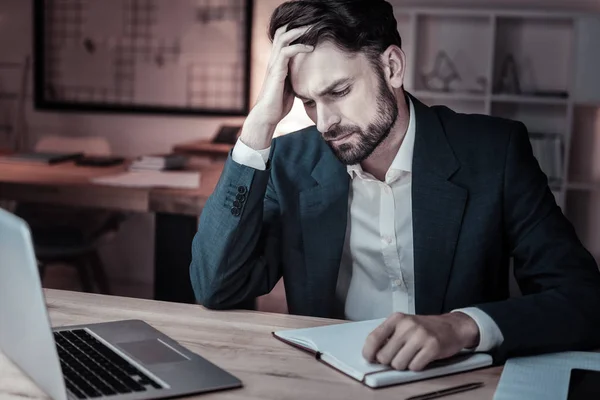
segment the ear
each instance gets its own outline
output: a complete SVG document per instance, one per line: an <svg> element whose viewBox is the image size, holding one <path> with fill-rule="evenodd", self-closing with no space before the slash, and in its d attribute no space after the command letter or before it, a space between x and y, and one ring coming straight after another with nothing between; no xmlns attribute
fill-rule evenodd
<svg viewBox="0 0 600 400"><path fill-rule="evenodd" d="M382 55L382 60L386 77L390 85L395 88L400 88L403 86L406 67L406 58L402 49L395 45L390 45Z"/></svg>

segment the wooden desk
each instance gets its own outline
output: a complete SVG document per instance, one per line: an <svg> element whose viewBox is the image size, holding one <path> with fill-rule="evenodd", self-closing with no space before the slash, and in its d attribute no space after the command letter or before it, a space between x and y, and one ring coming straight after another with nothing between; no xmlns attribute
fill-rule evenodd
<svg viewBox="0 0 600 400"><path fill-rule="evenodd" d="M194 298L189 278L189 267L191 260L191 245L192 239L197 230L197 220L208 197L214 189L222 171L223 163L214 163L201 168L201 183L199 189L131 188L99 185L89 182L92 178L111 175L127 170L127 164L105 168L81 167L71 162L51 165L0 164L0 199L99 208L124 211L155 213L155 299L193 303Z"/></svg>
<svg viewBox="0 0 600 400"><path fill-rule="evenodd" d="M318 326L339 321L315 318L244 311L210 311L196 305L180 304L51 290L46 290L47 301L53 326L100 322L123 319L142 319L208 360L229 371L243 381L244 388L198 396L197 399L341 399L403 399L410 396L468 382L483 381L485 386L475 390L443 398L448 400L465 399L492 399L502 368L497 367L381 389L373 390L318 362L310 355L278 341L270 335L273 330ZM0 397L4 399L45 398L38 389L0 353Z"/></svg>

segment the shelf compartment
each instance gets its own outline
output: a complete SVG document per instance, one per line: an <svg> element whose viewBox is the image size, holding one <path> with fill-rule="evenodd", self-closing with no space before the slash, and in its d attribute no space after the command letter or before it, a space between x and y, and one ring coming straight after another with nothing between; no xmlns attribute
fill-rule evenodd
<svg viewBox="0 0 600 400"><path fill-rule="evenodd" d="M489 54L489 47L492 43L492 17L478 16L469 16L437 15L418 14L416 32L416 69L414 73L414 88L418 91L439 90L445 87L455 91L466 92L476 90L483 94L488 86L490 66L491 61L488 56L481 57ZM451 76L460 76L460 80L452 80ZM438 76L443 79L433 79ZM443 83L447 79L450 83Z"/></svg>
<svg viewBox="0 0 600 400"><path fill-rule="evenodd" d="M496 21L495 55L492 87L495 94L524 94L541 91L560 92L568 93L570 88L571 65L574 53L573 48L573 36L574 28L572 19L554 19L503 17L498 17ZM517 77L518 84L512 79L513 75Z"/></svg>
<svg viewBox="0 0 600 400"><path fill-rule="evenodd" d="M523 122L531 133L557 134L563 134L568 131L568 109L567 105L547 104L519 103L509 103L500 102L492 104L491 111L491 115Z"/></svg>

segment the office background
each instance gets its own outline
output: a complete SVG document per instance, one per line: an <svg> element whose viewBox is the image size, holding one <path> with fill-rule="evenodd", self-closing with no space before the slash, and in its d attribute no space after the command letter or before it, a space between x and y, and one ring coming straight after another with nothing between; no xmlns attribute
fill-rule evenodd
<svg viewBox="0 0 600 400"><path fill-rule="evenodd" d="M84 113L41 112L33 109L32 83L25 104L25 119L30 142L44 135L101 136L108 140L115 154L132 157L148 154L169 152L175 144L201 138L211 138L222 124L243 124L243 117L222 117ZM101 254L116 294L123 293L143 297L152 297L154 222L152 214L135 214L129 218L121 228L117 238L103 248ZM33 28L33 0L1 0L0 5L0 62L13 62L22 60L25 56L33 54L32 40ZM592 0L462 0L412 1L392 0L393 5L413 5L420 6L524 8L543 11L548 10L593 11L600 13L600 2ZM252 25L252 43L250 105L254 101L261 87L269 55L269 44L266 33L270 13L283 1L279 0L255 0ZM584 241L596 258L600 260L600 205L600 186L598 192L590 191L583 194L579 219L587 221L580 235L584 236ZM586 123L596 134L595 139L586 144L586 158L597 161L590 167L594 176L600 181L600 114L597 108L594 113L587 116ZM0 86L9 86L16 81L14 74L0 72ZM0 102L0 119L7 118L14 111L11 105ZM0 147L4 137L0 135Z"/></svg>

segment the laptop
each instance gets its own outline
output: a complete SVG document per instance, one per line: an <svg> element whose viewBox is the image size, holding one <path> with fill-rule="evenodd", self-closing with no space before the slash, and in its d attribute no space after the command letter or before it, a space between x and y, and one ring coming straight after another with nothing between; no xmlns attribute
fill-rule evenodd
<svg viewBox="0 0 600 400"><path fill-rule="evenodd" d="M241 381L232 375L185 348L169 337L140 320L130 320L55 328L51 330L29 228L23 220L0 208L0 349L45 392L55 400L101 398L118 400L141 399L155 399L188 395L243 386Z"/></svg>

